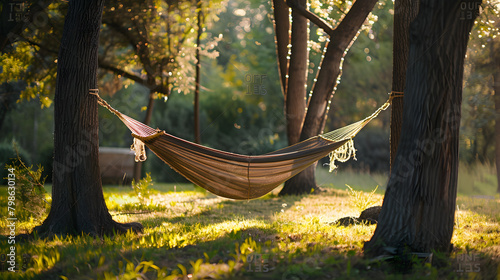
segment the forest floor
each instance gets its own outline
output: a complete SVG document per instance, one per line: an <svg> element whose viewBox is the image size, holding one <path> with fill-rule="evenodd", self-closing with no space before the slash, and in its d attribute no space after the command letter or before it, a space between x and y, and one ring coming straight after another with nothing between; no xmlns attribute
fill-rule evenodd
<svg viewBox="0 0 500 280"><path fill-rule="evenodd" d="M412 270L406 270L393 264L363 257L362 246L372 235L376 225L337 226L333 223L343 216L357 216L368 206L381 205L385 186L384 175L355 174L347 172L337 174L337 184L330 183L318 173L318 182L326 191L317 195L278 197L277 190L262 198L248 201L235 201L214 196L189 184L152 184L148 195L144 189L140 200L137 192L128 187L105 187L104 192L107 205L115 220L121 222L141 222L145 228L142 234L128 234L98 239L88 236L69 237L46 240L35 237L33 241L16 244L17 262L21 271L17 273L2 272L0 278L7 279L242 279L422 279L500 279L500 198L491 194L489 188L480 185L475 192L481 197L460 194L457 200L456 222L452 241L454 248L450 256L434 253L431 260L415 260ZM26 219L17 223L17 233L28 232L44 219L44 215L36 219ZM0 221L2 254L8 250L6 220ZM7 200L6 187L0 189L0 213L6 218ZM347 190L343 180L350 183L355 192ZM7 266L2 255L2 266ZM377 185L381 186L371 195Z"/></svg>

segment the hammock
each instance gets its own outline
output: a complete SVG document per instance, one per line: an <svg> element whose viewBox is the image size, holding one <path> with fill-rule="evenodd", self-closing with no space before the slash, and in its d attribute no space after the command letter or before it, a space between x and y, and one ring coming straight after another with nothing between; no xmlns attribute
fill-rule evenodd
<svg viewBox="0 0 500 280"><path fill-rule="evenodd" d="M144 144L173 169L195 184L207 190L216 195L233 199L245 200L261 197L323 157L330 155L330 171L336 168L335 160L344 162L356 155L352 139L362 128L382 111L388 108L392 99L392 95L386 103L367 118L347 126L306 140L296 144L267 154L255 156L241 155L205 147L176 137L158 129L154 129L136 120L121 113L113 108L105 101L99 97L98 90L90 90L90 93L96 96L99 104L114 113L131 131L134 138L134 143L131 148L136 152L136 161L142 161L146 159Z"/></svg>

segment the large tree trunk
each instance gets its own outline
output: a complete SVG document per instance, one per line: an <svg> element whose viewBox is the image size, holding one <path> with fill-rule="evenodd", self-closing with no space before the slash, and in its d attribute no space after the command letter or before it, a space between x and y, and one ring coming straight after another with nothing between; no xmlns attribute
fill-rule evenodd
<svg viewBox="0 0 500 280"><path fill-rule="evenodd" d="M335 91L341 71L340 67L344 56L349 47L366 18L378 0L357 0L342 21L335 30L327 31L330 35L330 41L321 64L321 68L318 73L316 79L317 80L313 87L313 93L307 104L307 113L300 124L301 128L298 141L302 141L321 133L325 125L329 106L328 104ZM279 195L311 193L317 190L315 178L315 163L300 173L288 180ZM295 80L291 75L288 81L288 88L287 99L289 95L293 87L291 83ZM305 84L297 84L296 87L304 87ZM290 65L289 72L292 71L292 59ZM292 44L292 57L294 53L293 44ZM289 143L292 144L290 140L290 132L289 135ZM302 101L297 98L296 102ZM292 24L295 24L295 18ZM292 39L293 37L293 28L292 30ZM287 114L287 121L289 121Z"/></svg>
<svg viewBox="0 0 500 280"><path fill-rule="evenodd" d="M418 12L418 0L396 0L394 4L394 24L393 29L394 33L393 40L393 66L392 89L393 92L405 92L406 75L409 47L409 31L410 23L416 16ZM390 166L392 167L395 157L400 137L403 114L403 97L393 98L391 106L390 145Z"/></svg>
<svg viewBox="0 0 500 280"><path fill-rule="evenodd" d="M75 234L86 233L99 236L116 232L124 232L130 228L139 231L143 229L139 223L125 224L120 224L112 220L105 203L102 190L98 158L98 119L96 98L89 94L89 90L97 87L98 46L102 12L104 0L74 0L69 3L68 13L66 17L58 60L57 82L54 103L55 107L54 162L51 211L42 226L35 229L40 235L61 234Z"/></svg>
<svg viewBox="0 0 500 280"><path fill-rule="evenodd" d="M495 138L495 159L497 175L497 193L500 193L500 53L493 51L497 48L491 48L494 50L490 53L494 56L493 59L494 63L493 70L493 78L494 84L493 88L494 92L495 107L495 111L497 115L495 122L495 134L494 132ZM493 44L498 44L497 42L493 42Z"/></svg>
<svg viewBox="0 0 500 280"><path fill-rule="evenodd" d="M457 189L459 132L461 111L463 66L470 31L477 13L480 2L466 2L465 18L462 9L463 2L448 0L422 0L417 18L411 23L410 48L404 105L402 133L376 230L371 240L364 245L365 253L372 256L385 253L386 247L394 247L398 253L409 250L417 252L448 251L453 231Z"/></svg>
<svg viewBox="0 0 500 280"><path fill-rule="evenodd" d="M285 111L287 123L287 132L288 144L291 145L298 143L306 110L306 91L308 63L308 55L307 44L309 37L307 25L308 20L295 10L292 10L292 30L290 44L291 42L291 52L288 73L289 78L285 98ZM316 187L314 177L312 181L308 180L298 175L285 182L285 185L279 195L288 195L301 193L304 186ZM307 0L301 0L297 3L306 8Z"/></svg>

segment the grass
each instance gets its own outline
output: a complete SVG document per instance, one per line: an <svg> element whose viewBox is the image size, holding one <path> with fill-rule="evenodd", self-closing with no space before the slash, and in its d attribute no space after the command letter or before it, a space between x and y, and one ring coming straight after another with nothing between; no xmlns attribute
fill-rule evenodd
<svg viewBox="0 0 500 280"><path fill-rule="evenodd" d="M494 164L483 164L479 163L471 165L464 163L460 163L459 167L458 184L458 194L466 196L474 196L492 198L496 197L497 183L496 168ZM379 186L377 193L384 194L387 185L388 175L379 173L360 173L357 171L346 169L337 172L329 173L327 168L317 167L317 184L323 187L332 187L340 189L347 189L346 185L355 186L357 190L370 191L377 185Z"/></svg>
<svg viewBox="0 0 500 280"><path fill-rule="evenodd" d="M146 200L141 202L132 188L111 186L103 188L106 202L114 220L121 222L139 221L146 227L143 234L129 234L98 239L86 235L46 240L35 238L33 242L17 244L18 261L24 269L19 273L2 273L1 279L211 279L215 278L244 279L419 279L497 279L500 268L500 199L486 199L460 195L457 200L458 209L453 239L454 249L450 258L435 255L432 264L420 264L409 274L402 274L383 263L371 262L362 258L362 246L373 234L376 225L356 225L349 227L339 227L331 224L342 216L359 216L359 210L346 189L345 182L357 191L363 190L367 195L379 184L378 190L370 197L374 204L380 205L383 197L381 191L385 186L382 175L356 174L350 171L339 172L334 177L319 179L326 191L318 195L278 197L276 191L259 199L248 201L234 201L214 196L189 184L153 184L154 189ZM28 232L45 217L38 220L18 222L18 233ZM6 214L6 188L0 188L0 213L4 218ZM1 235L7 235L5 219L0 220ZM3 254L7 240L3 236L1 240Z"/></svg>
<svg viewBox="0 0 500 280"><path fill-rule="evenodd" d="M494 164L477 164L473 165L462 164L459 166L458 191L460 194L472 196L487 196L492 197L496 196L497 184L496 168Z"/></svg>
<svg viewBox="0 0 500 280"><path fill-rule="evenodd" d="M344 190L347 189L347 185L351 186L357 190L367 191L371 191L378 185L379 187L376 193L383 194L387 185L388 175L379 173L361 173L357 171L350 169L341 169L330 173L327 168L318 167L316 170L316 176L317 184L321 187L331 187Z"/></svg>

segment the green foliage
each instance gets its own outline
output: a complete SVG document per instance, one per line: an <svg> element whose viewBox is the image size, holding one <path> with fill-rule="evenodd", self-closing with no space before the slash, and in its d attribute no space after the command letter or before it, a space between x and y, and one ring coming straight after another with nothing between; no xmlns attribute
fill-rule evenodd
<svg viewBox="0 0 500 280"><path fill-rule="evenodd" d="M174 90L186 93L194 90L194 72L195 50L200 47L203 57L215 58L218 53L213 51L218 39L209 37L204 33L202 37L203 45L196 46L196 34L198 9L192 1L150 1L146 3L137 3L133 1L109 1L105 6L102 21L101 36L107 40L100 40L99 58L100 66L106 70L100 73L99 86L111 94L134 83L123 75L124 71L135 77L136 82L146 84L153 79L160 98L167 95ZM14 83L20 80L24 83L20 96L20 100L39 98L42 108L51 106L56 81L57 59L65 16L68 6L68 2L57 2L50 5L44 10L37 13L38 18L45 19L29 23L17 41L0 56L0 82ZM203 3L202 12L203 28L210 27L213 22L218 20L217 13L225 9L224 1L207 1ZM148 75L149 81L140 82L143 74Z"/></svg>
<svg viewBox="0 0 500 280"><path fill-rule="evenodd" d="M136 195L142 203L146 202L150 197L150 195L155 191L148 188L153 185L152 180L150 173L147 173L145 177L138 182L135 182L135 180L132 180L132 187Z"/></svg>
<svg viewBox="0 0 500 280"><path fill-rule="evenodd" d="M378 188L378 184L375 188L375 189L368 193L363 192L362 190L358 191L355 190L350 186L346 184L347 188L348 187L347 191L349 195L351 205L355 208L360 212L361 212L374 204L377 200L374 196L374 195Z"/></svg>
<svg viewBox="0 0 500 280"><path fill-rule="evenodd" d="M53 107L42 109L40 107L39 97L30 101L17 103L13 103L11 109L6 114L2 124L0 136L0 164L10 158L17 158L15 150L12 146L12 142L15 142L21 158L27 165L34 165L41 164L44 168L44 177L48 176L47 182L50 182L52 178L53 144L53 120L54 114ZM19 85L9 89L16 92L22 89ZM4 164L0 167L3 171ZM6 184L1 178L2 184Z"/></svg>

